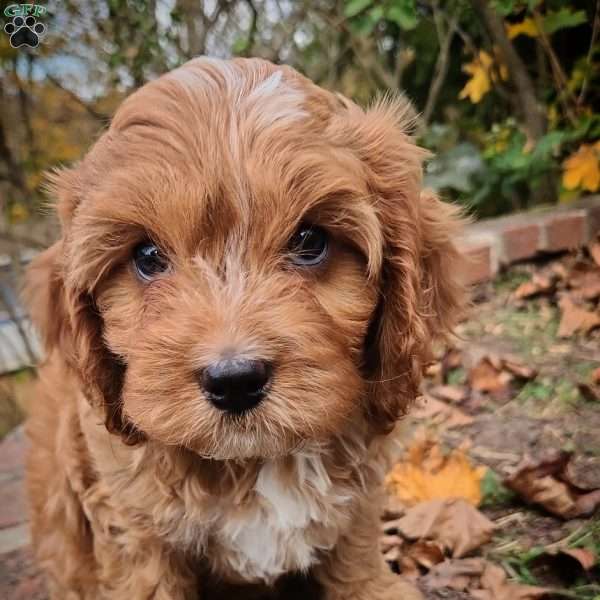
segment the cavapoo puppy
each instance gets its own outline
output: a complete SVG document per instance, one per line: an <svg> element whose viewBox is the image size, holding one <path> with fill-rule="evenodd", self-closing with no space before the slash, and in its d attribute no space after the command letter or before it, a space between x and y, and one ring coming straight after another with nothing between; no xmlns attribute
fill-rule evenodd
<svg viewBox="0 0 600 600"><path fill-rule="evenodd" d="M366 110L313 84L290 68L255 59L226 61L198 58L144 86L121 105L108 128L79 165L51 176L63 237L31 264L26 291L32 316L43 337L47 357L40 371L39 395L28 425L32 446L27 469L34 549L48 576L52 600L197 600L253 596L334 600L414 600L422 596L388 568L378 551L380 501L394 425L417 394L422 372L430 360L432 343L451 331L463 306L463 289L456 276L461 259L452 241L460 222L454 209L421 190L424 151L415 145L406 129L413 116L405 100L383 100Z"/></svg>

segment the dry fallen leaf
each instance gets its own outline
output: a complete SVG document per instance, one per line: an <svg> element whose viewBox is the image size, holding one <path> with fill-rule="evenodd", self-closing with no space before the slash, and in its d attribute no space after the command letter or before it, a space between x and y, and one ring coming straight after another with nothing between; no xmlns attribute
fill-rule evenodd
<svg viewBox="0 0 600 600"><path fill-rule="evenodd" d="M572 289L571 294L573 298L584 300L594 300L600 296L600 270L596 265L589 261L583 260L577 260L570 268L566 279L569 287Z"/></svg>
<svg viewBox="0 0 600 600"><path fill-rule="evenodd" d="M596 384L600 384L600 367L597 367L591 374L591 381Z"/></svg>
<svg viewBox="0 0 600 600"><path fill-rule="evenodd" d="M467 390L464 386L456 385L438 385L431 388L430 393L434 396L442 400L454 403L461 403L467 398L468 394Z"/></svg>
<svg viewBox="0 0 600 600"><path fill-rule="evenodd" d="M467 559L461 559L447 560L433 567L427 575L422 580L427 586L433 589L448 588L460 591L465 591L470 588L473 583L477 583L485 568L485 561L480 558L469 558Z"/></svg>
<svg viewBox="0 0 600 600"><path fill-rule="evenodd" d="M562 313L558 331L558 337L568 337L577 332L588 333L593 329L600 326L600 315L596 313L577 306L569 296L563 296L559 303Z"/></svg>
<svg viewBox="0 0 600 600"><path fill-rule="evenodd" d="M522 283L514 292L514 298L521 299L531 298L541 294L546 294L552 292L554 288L554 284L551 278L537 274L535 274L530 281Z"/></svg>
<svg viewBox="0 0 600 600"><path fill-rule="evenodd" d="M508 371L516 377L522 379L529 380L534 379L537 375L537 370L520 362L515 359L511 358L503 358L503 365L504 369Z"/></svg>
<svg viewBox="0 0 600 600"><path fill-rule="evenodd" d="M512 378L511 374L499 368L492 357L486 356L470 369L468 377L471 387L476 391L494 394L502 394L508 392Z"/></svg>
<svg viewBox="0 0 600 600"><path fill-rule="evenodd" d="M561 548L559 552L572 558L580 565L583 570L588 571L597 565L598 557L592 550L585 548Z"/></svg>
<svg viewBox="0 0 600 600"><path fill-rule="evenodd" d="M517 493L528 502L543 506L548 512L563 518L571 518L591 514L600 503L600 490L583 493L577 488L568 482L566 474L568 464L571 459L571 454L564 452L557 452L537 461L527 458L517 466L514 473L504 480L505 485Z"/></svg>
<svg viewBox="0 0 600 600"><path fill-rule="evenodd" d="M412 560L418 565L428 570L432 568L435 565L441 563L445 559L443 546L436 542L425 540L419 540L407 547L406 556Z"/></svg>
<svg viewBox="0 0 600 600"><path fill-rule="evenodd" d="M495 525L471 504L463 499L448 499L446 500L432 500L421 503L407 511L406 515L397 521L397 529L404 537L414 540L429 540L438 542L454 557L460 558L490 540Z"/></svg>
<svg viewBox="0 0 600 600"><path fill-rule="evenodd" d="M451 406L441 401L429 396L423 396L418 404L411 412L411 416L418 420L428 420L431 424L436 425L439 429L444 430L471 424L473 422L473 418L459 409Z"/></svg>
<svg viewBox="0 0 600 600"><path fill-rule="evenodd" d="M591 402L600 402L600 386L593 385L583 382L579 382L578 387L579 391L586 401Z"/></svg>
<svg viewBox="0 0 600 600"><path fill-rule="evenodd" d="M480 583L481 589L471 589L469 592L472 597L478 600L534 600L543 596L549 594L550 590L544 588L509 582L503 569L497 565L487 562L481 576Z"/></svg>
<svg viewBox="0 0 600 600"><path fill-rule="evenodd" d="M407 506L413 506L417 503L434 499L462 498L477 506L481 500L481 481L486 471L485 467L473 467L465 453L457 449L445 456L437 444L425 440L416 442L409 450L405 458L394 466L386 478L386 484L390 492L398 498Z"/></svg>
<svg viewBox="0 0 600 600"><path fill-rule="evenodd" d="M447 560L432 567L429 573L420 580L430 589L441 589L448 588L462 592L468 592L469 596L481 600L534 600L550 593L548 589L509 582L503 569L481 558Z"/></svg>
<svg viewBox="0 0 600 600"><path fill-rule="evenodd" d="M588 249L591 256L596 264L596 265L600 267L600 241L596 241L590 244L589 243Z"/></svg>

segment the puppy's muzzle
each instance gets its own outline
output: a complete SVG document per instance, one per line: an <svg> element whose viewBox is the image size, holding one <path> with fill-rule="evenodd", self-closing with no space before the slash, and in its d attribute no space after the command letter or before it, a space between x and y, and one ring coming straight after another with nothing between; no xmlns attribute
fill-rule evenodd
<svg viewBox="0 0 600 600"><path fill-rule="evenodd" d="M208 400L218 409L229 412L239 414L254 408L263 400L271 375L272 369L271 365L264 361L232 357L220 360L206 367L200 374L200 384Z"/></svg>

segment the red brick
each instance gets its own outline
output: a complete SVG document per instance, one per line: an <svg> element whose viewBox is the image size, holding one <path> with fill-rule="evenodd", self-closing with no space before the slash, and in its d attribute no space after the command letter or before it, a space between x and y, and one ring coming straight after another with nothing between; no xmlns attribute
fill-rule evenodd
<svg viewBox="0 0 600 600"><path fill-rule="evenodd" d="M540 247L540 228L539 224L526 223L520 224L516 223L506 227L502 233L502 261L508 264L521 260L535 256Z"/></svg>
<svg viewBox="0 0 600 600"><path fill-rule="evenodd" d="M0 482L0 529L10 527L25 522L27 518L26 495L25 497L24 483L22 479L14 479Z"/></svg>
<svg viewBox="0 0 600 600"><path fill-rule="evenodd" d="M467 285L473 284L491 280L495 274L495 269L493 264L492 249L491 243L464 247L463 252L467 258L468 262L465 277Z"/></svg>
<svg viewBox="0 0 600 600"><path fill-rule="evenodd" d="M573 249L585 243L586 239L586 217L582 210L576 212L560 213L546 219L545 222L545 244L543 249L549 251L559 251Z"/></svg>
<svg viewBox="0 0 600 600"><path fill-rule="evenodd" d="M600 234L600 204L594 205L587 208L588 234L590 240L593 240L596 236Z"/></svg>

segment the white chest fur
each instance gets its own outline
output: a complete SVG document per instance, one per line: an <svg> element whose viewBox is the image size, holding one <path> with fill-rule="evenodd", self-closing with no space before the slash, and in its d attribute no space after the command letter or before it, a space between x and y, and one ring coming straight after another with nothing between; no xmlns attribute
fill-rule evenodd
<svg viewBox="0 0 600 600"><path fill-rule="evenodd" d="M245 579L271 581L286 572L307 570L315 561L317 550L331 548L336 542L340 532L347 522L344 508L351 496L350 489L332 482L319 455L299 454L293 458L295 463L292 469L275 461L269 461L262 466L255 485L252 500L224 514L213 535L218 545L221 560Z"/></svg>

